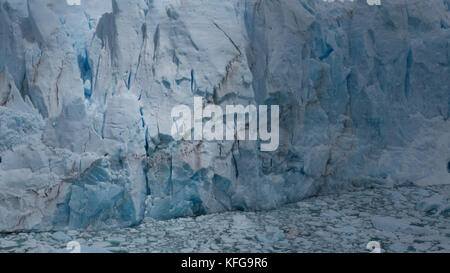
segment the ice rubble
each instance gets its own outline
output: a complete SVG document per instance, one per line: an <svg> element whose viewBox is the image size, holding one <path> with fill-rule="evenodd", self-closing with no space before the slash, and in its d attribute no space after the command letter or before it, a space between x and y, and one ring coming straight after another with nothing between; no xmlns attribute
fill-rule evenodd
<svg viewBox="0 0 450 273"><path fill-rule="evenodd" d="M447 169L450 154L449 30L449 13L447 1L383 1L381 5L370 6L364 1L326 3L312 0L256 1L103 0L81 1L81 5L69 6L63 0L0 0L0 231L78 228L102 228L137 224L145 217L163 219L230 210L267 209L320 193L361 186L414 182L421 184L449 183L450 174ZM275 153L259 152L258 142L173 142L170 133L170 111L174 105L191 104L194 95L203 96L209 104L277 104L281 106L280 147Z"/></svg>
<svg viewBox="0 0 450 273"><path fill-rule="evenodd" d="M193 253L278 252L340 252L369 252L368 242L375 241L379 243L383 252L448 252L450 248L450 201L450 185L435 185L425 187L405 186L394 189L384 188L367 189L360 191L345 192L310 198L269 211L235 211L159 221L147 218L139 226L104 230L72 230L52 232L39 232L0 234L0 253L67 252L67 242L73 240L81 244L81 252L152 253L162 252ZM431 213L416 209L416 205L437 194L444 198L447 213L440 212Z"/></svg>

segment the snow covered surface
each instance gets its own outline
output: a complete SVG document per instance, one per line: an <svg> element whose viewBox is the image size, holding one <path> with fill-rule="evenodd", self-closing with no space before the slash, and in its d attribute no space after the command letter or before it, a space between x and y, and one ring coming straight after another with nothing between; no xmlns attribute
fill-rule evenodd
<svg viewBox="0 0 450 273"><path fill-rule="evenodd" d="M163 219L235 210L270 209L317 194L377 185L396 185L412 182L423 185L450 183L450 151L449 22L448 1L382 1L382 5L369 5L363 0L330 3L310 0L259 1L177 0L152 1L140 0L111 0L81 1L81 5L70 6L59 0L0 0L0 231L38 231L83 228L95 229L139 224L144 218ZM194 95L202 96L210 104L276 104L281 106L280 147L276 152L260 152L259 142L174 142L170 135L170 111L174 105L192 104ZM279 235L260 237L270 241ZM382 218L374 221L384 227Z"/></svg>
<svg viewBox="0 0 450 273"><path fill-rule="evenodd" d="M136 227L98 231L72 230L64 232L23 233L4 235L0 235L0 252L66 252L67 240L76 240L81 244L81 252L179 252L187 253L194 252L206 253L211 252L369 252L366 245L373 240L379 242L383 252L450 252L450 185L425 187L407 186L394 189L384 188L316 197L282 207L272 211L252 212L229 212L189 218L181 218L164 221L148 220ZM425 212L416 208L417 205L437 194L441 195L445 200L442 211Z"/></svg>

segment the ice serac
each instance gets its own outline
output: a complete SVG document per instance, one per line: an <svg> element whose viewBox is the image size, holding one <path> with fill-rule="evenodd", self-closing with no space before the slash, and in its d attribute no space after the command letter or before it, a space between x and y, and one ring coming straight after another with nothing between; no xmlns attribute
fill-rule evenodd
<svg viewBox="0 0 450 273"><path fill-rule="evenodd" d="M259 1L174 0L168 1L125 0L81 1L81 5L70 6L60 0L0 0L0 231L43 230L74 228L104 228L138 224L145 217L163 219L232 210L269 209L313 195L360 187L409 183L426 184L450 183L450 146L449 27L450 15L447 0L423 1L382 1L381 5L369 5L364 1L332 2L307 0ZM171 109L178 104L193 105L194 96L201 96L206 104L271 104L280 105L280 148L273 152L261 152L257 141L177 142L171 136Z"/></svg>

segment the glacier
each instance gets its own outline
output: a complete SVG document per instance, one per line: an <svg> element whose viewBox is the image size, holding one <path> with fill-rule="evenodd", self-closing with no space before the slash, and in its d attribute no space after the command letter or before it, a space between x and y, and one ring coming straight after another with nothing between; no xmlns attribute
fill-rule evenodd
<svg viewBox="0 0 450 273"><path fill-rule="evenodd" d="M424 186L450 183L450 145L449 0L417 1L413 0L381 1L381 5L369 5L366 1L266 0L231 1L203 0L186 1L176 0L81 0L81 5L71 5L59 0L0 0L0 232L78 229L99 229L137 225L145 219L167 219L235 210L261 210L275 208L316 195L369 187L389 187L413 183ZM171 135L171 109L179 104L191 105L194 96L200 96L209 104L280 105L280 146L275 152L261 152L259 141L174 141Z"/></svg>

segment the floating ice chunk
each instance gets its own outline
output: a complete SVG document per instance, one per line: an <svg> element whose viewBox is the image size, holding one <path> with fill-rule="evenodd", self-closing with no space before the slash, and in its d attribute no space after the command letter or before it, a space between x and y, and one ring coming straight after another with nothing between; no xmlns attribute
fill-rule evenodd
<svg viewBox="0 0 450 273"><path fill-rule="evenodd" d="M10 240L0 239L0 250L10 248L17 247L18 245L18 243L14 241Z"/></svg>
<svg viewBox="0 0 450 273"><path fill-rule="evenodd" d="M419 202L416 206L416 210L417 209L424 212L428 214L433 214L438 213L445 209L449 207L449 202L444 196L436 194Z"/></svg>
<svg viewBox="0 0 450 273"><path fill-rule="evenodd" d="M250 229L254 227L255 227L255 225L249 218L244 215L234 215L233 218L233 228L236 229Z"/></svg>
<svg viewBox="0 0 450 273"><path fill-rule="evenodd" d="M375 5L381 5L381 0L367 0L368 5L372 5L370 6Z"/></svg>
<svg viewBox="0 0 450 273"><path fill-rule="evenodd" d="M66 0L68 5L72 6L77 5L81 5L81 0Z"/></svg>
<svg viewBox="0 0 450 273"><path fill-rule="evenodd" d="M59 231L60 232L56 232L51 235L52 238L58 241L64 242L68 242L72 240L72 238L63 232Z"/></svg>
<svg viewBox="0 0 450 273"><path fill-rule="evenodd" d="M414 225L412 225L408 220L404 219L398 219L393 217L385 216L373 216L372 219L372 223L376 229L383 230L393 232L398 232L411 234L418 235L423 235L432 234L436 233L436 232L427 228Z"/></svg>
<svg viewBox="0 0 450 273"><path fill-rule="evenodd" d="M322 214L328 217L332 217L334 218L336 217L340 217L341 215L341 214L334 210L328 210L326 211Z"/></svg>

